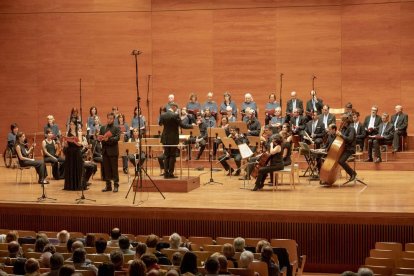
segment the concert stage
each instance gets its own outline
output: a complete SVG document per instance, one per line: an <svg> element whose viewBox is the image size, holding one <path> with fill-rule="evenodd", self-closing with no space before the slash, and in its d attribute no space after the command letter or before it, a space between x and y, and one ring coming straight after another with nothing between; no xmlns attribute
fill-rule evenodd
<svg viewBox="0 0 414 276"><path fill-rule="evenodd" d="M119 226L124 233L170 235L174 230L185 236L211 236L277 238L291 238L297 240L299 253L307 255L305 271L332 272L340 272L346 269L355 269L361 265L376 241L414 242L414 216L413 185L414 171L360 171L359 174L369 186L358 185L334 186L330 188L321 187L317 182L310 182L305 178L301 178L301 182L294 190L288 185L281 185L274 191L267 185L264 191L253 192L244 188L253 188L253 181L244 183L236 177L225 177L223 171L213 173L214 180L224 184L204 185L187 193L164 193L166 200L158 192L136 192L136 204L132 204L134 193L125 198L128 188L126 175L121 174L120 193L101 193L105 182L93 180L89 190L85 192L86 197L97 201L76 204L75 199L80 197L80 192L63 191L63 180L51 182L46 188L48 196L56 198L56 202L48 202L37 203L36 199L41 195L41 186L35 183L30 184L27 170L23 172L23 183L16 184L16 170L0 167L0 228L9 229L58 231L65 228L71 231L92 232L109 232L112 227ZM207 170L202 172L191 170L191 176L200 176L200 183L205 183L211 178Z"/></svg>

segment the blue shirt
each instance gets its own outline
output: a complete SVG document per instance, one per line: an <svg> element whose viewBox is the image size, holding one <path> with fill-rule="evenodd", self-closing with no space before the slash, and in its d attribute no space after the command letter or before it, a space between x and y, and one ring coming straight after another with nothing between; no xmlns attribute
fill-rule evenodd
<svg viewBox="0 0 414 276"><path fill-rule="evenodd" d="M257 107L256 103L252 101L253 102L246 103L248 102L243 102L242 105L242 111L246 112L245 111L248 106L249 107L254 110L257 115Z"/></svg>
<svg viewBox="0 0 414 276"><path fill-rule="evenodd" d="M221 103L220 108L220 113L224 112L228 112L227 111L226 109L228 105L229 106L232 108L232 112L233 116L237 116L237 107L234 101L231 101L229 105L226 104L225 102Z"/></svg>
<svg viewBox="0 0 414 276"><path fill-rule="evenodd" d="M139 125L142 130L142 128L146 128L146 121L144 116L140 116L138 120L138 117L134 117L131 122L131 127L134 128L139 128ZM139 124L138 123L139 121Z"/></svg>
<svg viewBox="0 0 414 276"><path fill-rule="evenodd" d="M216 121L214 117L213 116L209 116L211 117L203 118L203 122L205 123L207 127L215 127L216 125Z"/></svg>
<svg viewBox="0 0 414 276"><path fill-rule="evenodd" d="M283 117L277 118L279 117L272 117L271 122L270 120L270 124L276 124L280 123L278 124L283 124L285 120L285 118Z"/></svg>
<svg viewBox="0 0 414 276"><path fill-rule="evenodd" d="M89 116L87 120L87 128L92 129L93 126L95 122L94 123L94 118L93 116Z"/></svg>
<svg viewBox="0 0 414 276"><path fill-rule="evenodd" d="M198 110L199 113L201 110L201 104L198 102L188 102L186 106L188 112L188 110Z"/></svg>
<svg viewBox="0 0 414 276"><path fill-rule="evenodd" d="M268 102L267 104L266 102L265 110L273 110L277 108L278 107L280 107L280 104L278 102L274 103L272 103Z"/></svg>
<svg viewBox="0 0 414 276"><path fill-rule="evenodd" d="M46 138L46 135L47 137L46 132L49 127L51 129L54 136L58 138L60 137L59 130L59 128L57 124L55 124L51 126L50 127L48 123L44 128L44 133Z"/></svg>
<svg viewBox="0 0 414 276"><path fill-rule="evenodd" d="M209 101L205 102L203 106L203 110L206 110L204 109L209 108L210 112L213 113L217 114L218 112L218 108L217 104L214 101L208 102Z"/></svg>

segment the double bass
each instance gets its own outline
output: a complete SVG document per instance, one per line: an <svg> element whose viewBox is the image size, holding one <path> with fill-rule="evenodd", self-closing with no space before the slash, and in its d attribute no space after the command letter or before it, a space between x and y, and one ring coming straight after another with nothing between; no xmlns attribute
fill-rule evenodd
<svg viewBox="0 0 414 276"><path fill-rule="evenodd" d="M339 174L339 165L338 161L345 149L345 142L342 137L337 135L334 141L331 145L327 154L327 156L322 166L319 174L321 183L325 183L332 186L338 178ZM344 125L345 121L343 120L340 126L339 131L341 131Z"/></svg>

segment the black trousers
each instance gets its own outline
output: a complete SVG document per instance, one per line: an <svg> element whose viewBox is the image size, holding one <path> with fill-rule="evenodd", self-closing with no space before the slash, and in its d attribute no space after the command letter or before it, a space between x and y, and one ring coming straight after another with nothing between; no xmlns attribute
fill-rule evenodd
<svg viewBox="0 0 414 276"><path fill-rule="evenodd" d="M393 143L392 141L393 149L395 150L399 150L400 144L400 137L403 136L407 136L407 132L405 131L398 130L394 132Z"/></svg>
<svg viewBox="0 0 414 276"><path fill-rule="evenodd" d="M174 173L175 164L176 160L177 147L175 146L168 146L164 147L164 156L165 154L164 167L165 175L173 175Z"/></svg>
<svg viewBox="0 0 414 276"><path fill-rule="evenodd" d="M133 165L136 171L137 165L136 167L135 156L136 155L138 154L130 154L127 156L122 156L123 166L124 169L127 169L128 167L128 159ZM144 152L142 152L141 155L140 162L140 166L142 166L145 161L146 157ZM137 157L138 159L138 156Z"/></svg>
<svg viewBox="0 0 414 276"><path fill-rule="evenodd" d="M237 169L240 169L241 165L241 161L242 157L241 157L240 153L231 153L229 157L225 155L220 156L219 158L220 162L226 171L229 171L230 169L230 167L228 163L227 162L228 159L233 158L237 166Z"/></svg>
<svg viewBox="0 0 414 276"><path fill-rule="evenodd" d="M104 178L108 185L113 179L115 185L118 185L119 181L118 164L118 156L108 156L105 152L103 155L103 162L104 174Z"/></svg>
<svg viewBox="0 0 414 276"><path fill-rule="evenodd" d="M380 148L381 145L388 145L392 144L392 141L383 139L368 139L368 154L370 159L374 158L373 157L373 151L376 157L381 159L381 155Z"/></svg>
<svg viewBox="0 0 414 276"><path fill-rule="evenodd" d="M199 158L205 149L206 145L206 141L204 139L199 142L199 151L197 157ZM190 137L186 142L185 140L185 144L188 145L192 144L196 144L196 137ZM191 160L191 146L188 146L188 159Z"/></svg>
<svg viewBox="0 0 414 276"><path fill-rule="evenodd" d="M49 156L45 156L44 158L44 162L47 163L51 163L52 165L52 173L53 177L55 180L64 179L64 165L65 159L61 157L57 157L57 160Z"/></svg>
<svg viewBox="0 0 414 276"><path fill-rule="evenodd" d="M349 150L345 150L339 159L338 162L340 165L346 172L349 176L351 176L356 173L355 172L349 165L347 162L348 158L355 152Z"/></svg>
<svg viewBox="0 0 414 276"><path fill-rule="evenodd" d="M46 167L44 162L40 160L32 161L27 160L23 160L19 162L19 163L21 167L33 167L35 168L39 178L39 181L43 181L46 177L48 175L47 172Z"/></svg>
<svg viewBox="0 0 414 276"><path fill-rule="evenodd" d="M284 166L284 165L282 162L281 164L271 165L273 166L268 166L260 168L258 174L255 184L257 187L262 188L264 185L264 183L268 173L271 173L275 171L282 170L283 170Z"/></svg>
<svg viewBox="0 0 414 276"><path fill-rule="evenodd" d="M96 173L97 169L97 165L94 163L89 161L85 161L84 164L84 172L82 182L83 186L84 185L88 182L91 176Z"/></svg>

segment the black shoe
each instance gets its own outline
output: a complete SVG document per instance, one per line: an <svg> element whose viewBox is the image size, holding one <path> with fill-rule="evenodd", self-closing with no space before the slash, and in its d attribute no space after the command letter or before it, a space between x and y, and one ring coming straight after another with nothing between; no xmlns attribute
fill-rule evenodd
<svg viewBox="0 0 414 276"><path fill-rule="evenodd" d="M127 168L123 168L123 170L124 174L128 174L128 169Z"/></svg>
<svg viewBox="0 0 414 276"><path fill-rule="evenodd" d="M226 175L227 176L231 176L234 171L234 169L230 168L230 169Z"/></svg>
<svg viewBox="0 0 414 276"><path fill-rule="evenodd" d="M354 181L356 179L357 173L353 173L350 177L349 181Z"/></svg>
<svg viewBox="0 0 414 276"><path fill-rule="evenodd" d="M264 187L263 186L259 186L255 185L255 187L251 190L254 191L260 190Z"/></svg>
<svg viewBox="0 0 414 276"><path fill-rule="evenodd" d="M397 150L399 149L393 149L392 152L393 154L399 151Z"/></svg>
<svg viewBox="0 0 414 276"><path fill-rule="evenodd" d="M106 184L106 187L101 191L103 192L107 192L112 191L112 186L109 182L109 184Z"/></svg>
<svg viewBox="0 0 414 276"><path fill-rule="evenodd" d="M39 180L38 183L41 184L49 184L49 181L48 181L44 179L43 180Z"/></svg>
<svg viewBox="0 0 414 276"><path fill-rule="evenodd" d="M367 158L369 159L364 160L364 162L373 162L373 159L371 158Z"/></svg>
<svg viewBox="0 0 414 276"><path fill-rule="evenodd" d="M376 161L375 159L374 163L378 163L382 162L381 158L376 158Z"/></svg>
<svg viewBox="0 0 414 276"><path fill-rule="evenodd" d="M179 177L174 175L175 174L171 174L170 173L169 178L174 178L172 179L177 178Z"/></svg>
<svg viewBox="0 0 414 276"><path fill-rule="evenodd" d="M237 172L233 175L235 176L239 176L241 172L241 170L239 169L235 171Z"/></svg>
<svg viewBox="0 0 414 276"><path fill-rule="evenodd" d="M165 173L164 175L164 179L168 179L171 178L169 173Z"/></svg>
<svg viewBox="0 0 414 276"><path fill-rule="evenodd" d="M115 193L118 192L118 185L114 186L113 192Z"/></svg>
<svg viewBox="0 0 414 276"><path fill-rule="evenodd" d="M200 156L198 156L194 159L197 160L201 159L200 158Z"/></svg>

